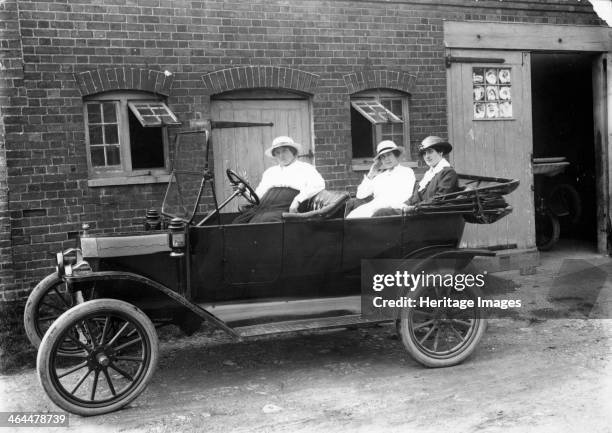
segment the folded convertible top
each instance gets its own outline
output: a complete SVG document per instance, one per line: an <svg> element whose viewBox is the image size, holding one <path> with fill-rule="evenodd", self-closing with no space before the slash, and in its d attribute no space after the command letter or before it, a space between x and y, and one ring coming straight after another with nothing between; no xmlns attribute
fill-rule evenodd
<svg viewBox="0 0 612 433"><path fill-rule="evenodd" d="M467 222L479 224L490 224L512 212L512 208L503 197L516 189L520 182L515 179L508 179L459 174L459 191L438 196L417 205L413 212L417 214L461 214Z"/></svg>

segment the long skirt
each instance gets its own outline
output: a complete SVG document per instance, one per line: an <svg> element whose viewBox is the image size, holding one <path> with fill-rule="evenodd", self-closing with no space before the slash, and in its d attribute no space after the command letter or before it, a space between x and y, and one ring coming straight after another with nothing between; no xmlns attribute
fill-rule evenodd
<svg viewBox="0 0 612 433"><path fill-rule="evenodd" d="M283 187L274 187L267 191L260 199L259 205L253 206L234 219L233 223L250 223L273 222L282 222L282 212L288 212L293 199L298 195L299 191L291 188Z"/></svg>
<svg viewBox="0 0 612 433"><path fill-rule="evenodd" d="M389 207L388 201L383 201L375 199L365 200L361 200L357 199L352 208L350 207L351 203L347 204L345 219L360 218L366 218L379 216L396 215L402 215L402 210Z"/></svg>

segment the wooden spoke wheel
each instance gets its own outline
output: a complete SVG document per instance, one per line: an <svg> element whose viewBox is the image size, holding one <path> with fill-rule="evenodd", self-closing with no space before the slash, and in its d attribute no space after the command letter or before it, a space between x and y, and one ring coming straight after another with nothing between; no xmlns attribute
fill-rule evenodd
<svg viewBox="0 0 612 433"><path fill-rule="evenodd" d="M402 309L397 325L401 340L407 350L416 361L428 367L445 367L455 365L462 362L471 355L476 348L486 329L486 321L477 305L478 298L482 296L480 291L477 287L465 288L460 291L451 286L447 287L432 287L420 286L413 292L412 297L418 302L416 307ZM456 308L434 307L420 304L420 299L441 300L445 298L458 301L472 300L475 307L462 309Z"/></svg>
<svg viewBox="0 0 612 433"><path fill-rule="evenodd" d="M80 304L64 313L51 325L43 338L38 352L37 369L41 384L52 401L61 408L72 413L84 416L99 415L117 410L128 404L144 391L156 368L158 357L158 341L154 326L146 315L134 306L125 302L111 299L99 299ZM67 353L63 347L67 341L79 348L79 352Z"/></svg>

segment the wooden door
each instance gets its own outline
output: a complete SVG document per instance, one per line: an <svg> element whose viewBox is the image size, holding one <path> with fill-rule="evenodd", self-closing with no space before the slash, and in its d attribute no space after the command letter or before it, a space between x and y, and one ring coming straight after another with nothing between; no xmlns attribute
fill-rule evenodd
<svg viewBox="0 0 612 433"><path fill-rule="evenodd" d="M532 162L532 131L530 61L529 53L485 50L464 50L454 49L449 51L453 58L464 58L452 62L448 71L449 138L454 147L450 157L451 163L459 173L520 179L520 186L506 199L513 207L513 213L493 224L487 225L467 224L461 245L465 247L481 247L492 246L526 248L535 246L535 234ZM487 77L493 81L493 74L485 75L483 86L486 100L488 83L497 93L497 104L490 108L500 107L504 103L504 117L496 117L494 108L489 114L485 109L484 118L480 118L482 112L475 113L475 106L479 84L474 82L474 75L485 74L494 70L498 81L492 85L487 81ZM487 63L487 59L503 59L504 63ZM501 84L510 90L504 90L500 99ZM512 113L507 112L511 106Z"/></svg>
<svg viewBox="0 0 612 433"><path fill-rule="evenodd" d="M220 121L273 122L273 127L266 126L214 129L212 135L214 160L215 190L219 203L231 195L232 191L225 173L227 168L234 170L256 188L265 169L275 164L274 160L264 155L265 149L269 147L274 137L281 135L288 135L303 146L300 160L312 163L312 139L309 101L304 99L283 99L281 100L219 100L211 102L212 120ZM245 202L242 200L234 200L221 211L226 212L236 212L238 205Z"/></svg>

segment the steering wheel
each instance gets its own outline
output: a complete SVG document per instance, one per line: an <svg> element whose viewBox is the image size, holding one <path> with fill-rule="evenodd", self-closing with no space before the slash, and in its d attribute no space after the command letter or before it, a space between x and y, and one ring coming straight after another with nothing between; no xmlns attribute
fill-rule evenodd
<svg viewBox="0 0 612 433"><path fill-rule="evenodd" d="M254 189L240 176L237 173L230 169L226 169L226 174L229 180L233 187L237 187L237 189L246 200L250 203L254 205L259 205L260 200Z"/></svg>

